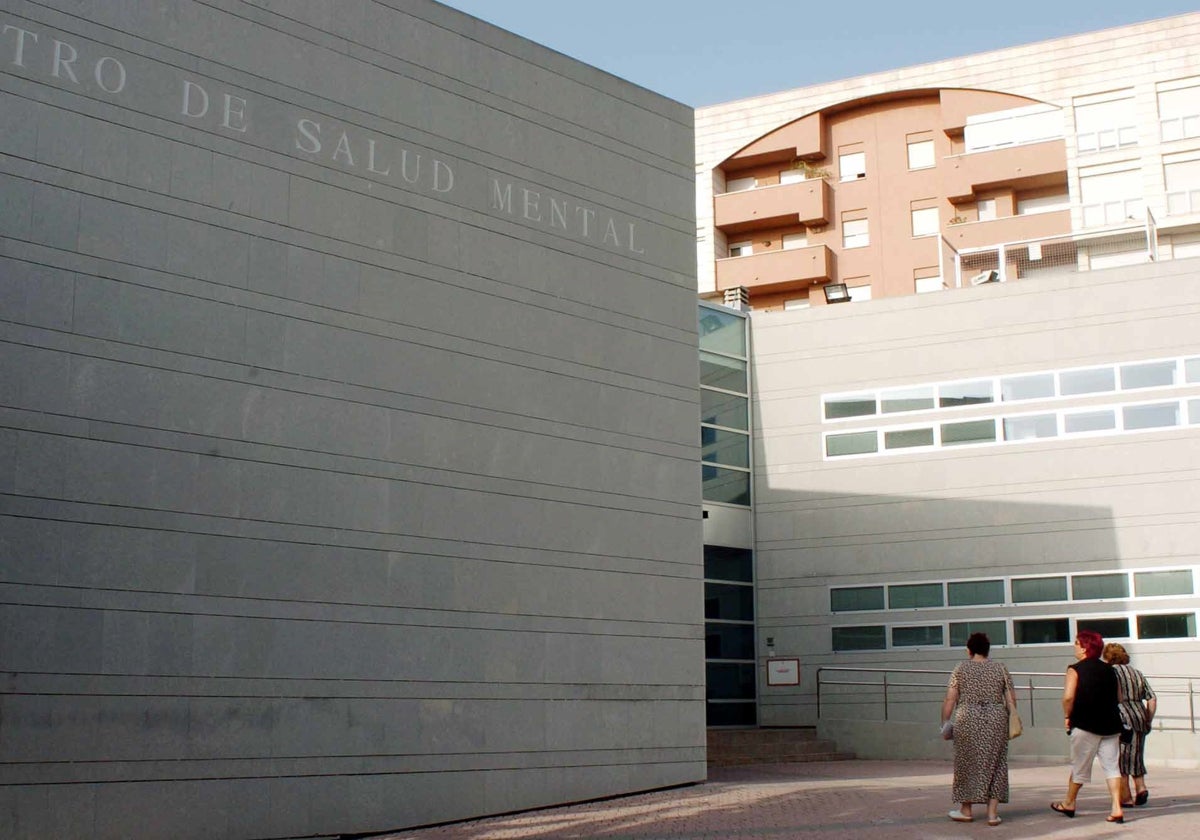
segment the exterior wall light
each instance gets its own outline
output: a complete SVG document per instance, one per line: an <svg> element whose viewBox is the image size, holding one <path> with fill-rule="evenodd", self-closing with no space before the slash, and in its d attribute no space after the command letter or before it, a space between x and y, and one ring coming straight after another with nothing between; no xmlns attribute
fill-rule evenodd
<svg viewBox="0 0 1200 840"><path fill-rule="evenodd" d="M824 293L827 304L847 302L852 301L846 283L836 283L824 286Z"/></svg>

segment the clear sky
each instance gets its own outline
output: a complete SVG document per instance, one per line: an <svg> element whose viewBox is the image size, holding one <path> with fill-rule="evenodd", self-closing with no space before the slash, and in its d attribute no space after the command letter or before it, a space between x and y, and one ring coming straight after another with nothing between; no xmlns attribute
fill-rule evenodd
<svg viewBox="0 0 1200 840"><path fill-rule="evenodd" d="M700 0L441 0L451 6L693 107L707 105L885 70L1200 10L1196 0L995 0L860 0L816 5L790 0L755 0L751 2Z"/></svg>

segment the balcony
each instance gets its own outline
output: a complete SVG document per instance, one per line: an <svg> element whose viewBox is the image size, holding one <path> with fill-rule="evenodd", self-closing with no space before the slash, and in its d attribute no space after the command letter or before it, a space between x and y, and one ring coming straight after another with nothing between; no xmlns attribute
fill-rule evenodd
<svg viewBox="0 0 1200 840"><path fill-rule="evenodd" d="M1062 138L1047 141L1010 146L952 156L946 159L946 166L942 167L945 179L943 192L951 202L961 202L971 199L978 189L1000 185L1023 189L1029 189L1061 183L1066 179L1066 150Z"/></svg>
<svg viewBox="0 0 1200 840"><path fill-rule="evenodd" d="M825 245L814 245L806 247L765 252L748 256L721 259L716 262L718 291L742 285L756 291L769 291L776 288L781 289L805 283L820 282L832 279L833 254Z"/></svg>
<svg viewBox="0 0 1200 840"><path fill-rule="evenodd" d="M1059 210L1054 212L1019 215L946 226L944 237L956 250L979 248L1000 243L1029 240L1069 233L1071 229L1071 215L1069 210Z"/></svg>
<svg viewBox="0 0 1200 840"><path fill-rule="evenodd" d="M714 196L715 225L728 234L737 234L752 230L800 224L812 226L828 224L831 189L823 178L751 189Z"/></svg>
<svg viewBox="0 0 1200 840"><path fill-rule="evenodd" d="M822 142L824 131L823 116L819 113L814 113L786 125L751 143L731 156L725 163L724 169L739 169L771 163L789 163L797 158L811 160L825 157Z"/></svg>

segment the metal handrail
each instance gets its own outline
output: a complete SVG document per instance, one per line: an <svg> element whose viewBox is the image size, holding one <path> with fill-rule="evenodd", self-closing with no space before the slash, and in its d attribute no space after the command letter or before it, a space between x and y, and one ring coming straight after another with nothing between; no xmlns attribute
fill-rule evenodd
<svg viewBox="0 0 1200 840"><path fill-rule="evenodd" d="M816 673L816 695L817 719L822 717L822 685L856 686L882 689L881 701L884 721L889 720L890 705L895 702L890 696L891 691L898 688L943 689L944 683L897 681L889 679L889 675L935 675L947 679L951 670L836 666L818 666ZM1199 676L1154 675L1146 674L1146 679L1153 685L1174 681L1185 683L1184 687L1155 687L1157 697L1187 697L1187 715L1156 714L1154 720L1157 731L1184 731L1197 732L1196 691ZM1013 671L1014 692L1020 707L1022 692L1027 695L1029 727L1036 726L1035 692L1061 692L1064 672L1035 672ZM844 672L854 674L878 674L880 680L830 680L823 677L826 672ZM1054 685L1036 684L1036 678L1055 678L1059 681ZM1167 722L1186 721L1182 726L1167 726ZM1023 685L1017 683L1019 679L1024 681Z"/></svg>

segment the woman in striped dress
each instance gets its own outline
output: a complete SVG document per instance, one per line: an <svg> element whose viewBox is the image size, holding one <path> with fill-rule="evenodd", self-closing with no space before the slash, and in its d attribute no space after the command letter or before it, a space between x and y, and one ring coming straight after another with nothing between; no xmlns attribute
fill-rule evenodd
<svg viewBox="0 0 1200 840"><path fill-rule="evenodd" d="M1130 659L1127 652L1121 644L1109 643L1104 647L1103 658L1114 667L1120 689L1120 713L1124 727L1133 731L1128 743L1123 734L1120 746L1119 766L1121 774L1121 800L1124 805L1143 806L1148 800L1149 793L1144 778L1146 771L1144 759L1145 741L1157 708L1156 697L1144 675L1129 664Z"/></svg>

